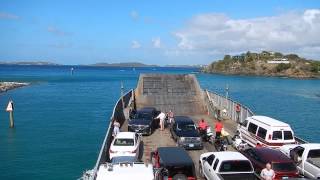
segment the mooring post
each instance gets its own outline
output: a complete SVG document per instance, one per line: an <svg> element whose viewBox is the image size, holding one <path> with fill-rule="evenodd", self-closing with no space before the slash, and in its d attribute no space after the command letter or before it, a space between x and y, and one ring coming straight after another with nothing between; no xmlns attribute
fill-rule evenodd
<svg viewBox="0 0 320 180"><path fill-rule="evenodd" d="M13 112L14 108L13 105L13 101L11 100L9 100L6 110L8 113L9 111L10 125L9 127L11 128L14 128L14 119Z"/></svg>
<svg viewBox="0 0 320 180"><path fill-rule="evenodd" d="M123 96L124 96L124 86L122 80L121 83L121 96L122 106L123 110L125 108Z"/></svg>
<svg viewBox="0 0 320 180"><path fill-rule="evenodd" d="M229 99L228 101L229 95L229 86L230 85L226 84L226 96L225 94L226 102L226 106L225 110L228 111L224 114L227 115L228 114L230 110L229 107Z"/></svg>

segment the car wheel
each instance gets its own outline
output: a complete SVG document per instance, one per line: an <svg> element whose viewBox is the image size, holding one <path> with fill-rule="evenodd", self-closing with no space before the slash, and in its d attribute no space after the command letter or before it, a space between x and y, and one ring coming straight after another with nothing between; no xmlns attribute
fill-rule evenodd
<svg viewBox="0 0 320 180"><path fill-rule="evenodd" d="M199 174L201 178L204 178L204 175L202 167L201 162L199 162Z"/></svg>
<svg viewBox="0 0 320 180"><path fill-rule="evenodd" d="M187 180L187 176L183 174L177 174L173 176L173 180Z"/></svg>

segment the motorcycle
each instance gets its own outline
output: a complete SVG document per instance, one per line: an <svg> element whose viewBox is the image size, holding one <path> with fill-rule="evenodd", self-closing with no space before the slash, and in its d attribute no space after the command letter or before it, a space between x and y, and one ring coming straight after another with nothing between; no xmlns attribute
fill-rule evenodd
<svg viewBox="0 0 320 180"><path fill-rule="evenodd" d="M217 151L227 151L228 144L227 140L223 137L218 137L220 138L216 138L214 142L214 146Z"/></svg>
<svg viewBox="0 0 320 180"><path fill-rule="evenodd" d="M208 142L212 144L214 143L215 139L214 134L211 128L212 127L208 127L204 130L203 130L199 128L198 127L200 135L203 141Z"/></svg>
<svg viewBox="0 0 320 180"><path fill-rule="evenodd" d="M239 135L235 135L232 139L232 143L233 147L239 151L241 151L248 148L249 146L248 144L241 139Z"/></svg>

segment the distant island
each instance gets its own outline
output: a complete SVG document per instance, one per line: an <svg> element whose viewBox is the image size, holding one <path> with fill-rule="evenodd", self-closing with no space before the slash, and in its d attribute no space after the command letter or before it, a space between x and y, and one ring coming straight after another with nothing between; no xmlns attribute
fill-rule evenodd
<svg viewBox="0 0 320 180"><path fill-rule="evenodd" d="M37 65L41 66L44 65L52 65L50 66L56 65L60 65L55 63L44 61L20 61L14 62L4 61L0 61L0 65Z"/></svg>
<svg viewBox="0 0 320 180"><path fill-rule="evenodd" d="M212 63L202 69L203 72L208 73L213 73L231 75L246 75L269 76L289 77L294 78L320 78L320 62L313 60L308 60L299 56L295 54L289 54L285 55L279 52L265 51L260 52L262 53L255 53L248 51L249 52L238 55L233 56L225 55L223 59Z"/></svg>
<svg viewBox="0 0 320 180"><path fill-rule="evenodd" d="M97 63L89 65L90 66L106 67L159 67L156 65L149 65L138 62L123 62L121 63Z"/></svg>

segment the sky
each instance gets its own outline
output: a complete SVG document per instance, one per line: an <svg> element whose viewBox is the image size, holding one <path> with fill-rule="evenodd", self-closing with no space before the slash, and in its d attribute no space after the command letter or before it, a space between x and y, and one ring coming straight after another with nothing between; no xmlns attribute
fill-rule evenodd
<svg viewBox="0 0 320 180"><path fill-rule="evenodd" d="M178 65L206 64L222 58L226 54L234 55L249 51L258 52L263 50L278 51L285 53L295 53L305 58L320 60L320 0L314 0L209 0L162 0L157 2L148 0L118 0L114 1L74 0L30 0L26 1L16 0L0 0L0 61L48 61L61 64L91 64L99 62L117 63L122 62L138 62L161 65L171 64Z"/></svg>

